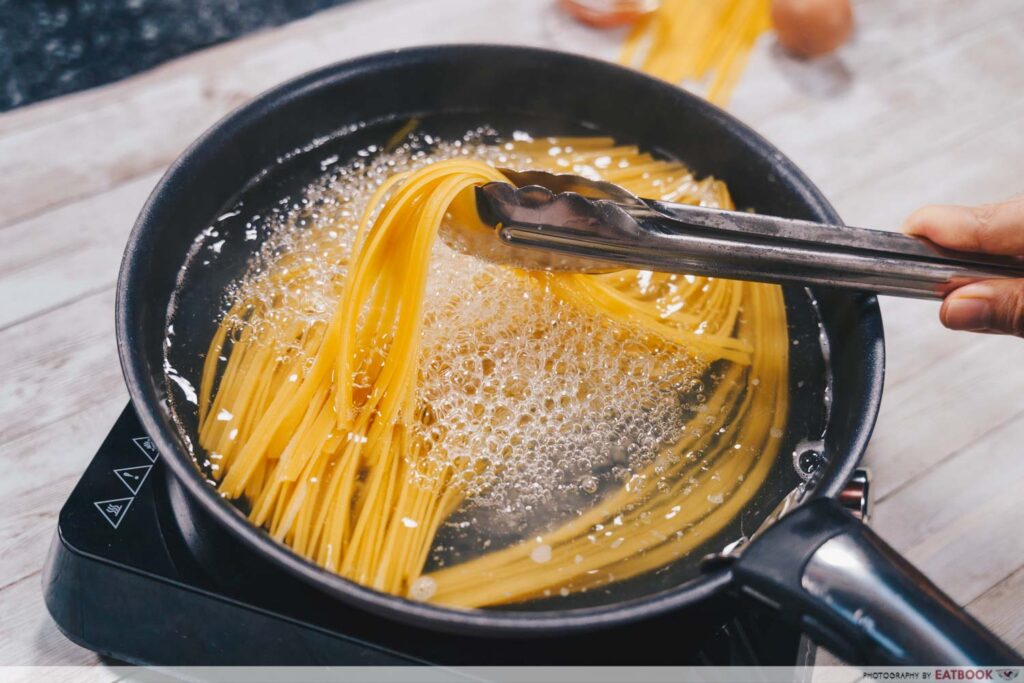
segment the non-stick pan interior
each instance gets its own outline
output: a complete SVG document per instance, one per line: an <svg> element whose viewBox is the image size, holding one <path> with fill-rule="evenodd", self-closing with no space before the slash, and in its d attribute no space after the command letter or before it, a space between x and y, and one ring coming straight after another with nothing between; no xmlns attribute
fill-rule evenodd
<svg viewBox="0 0 1024 683"><path fill-rule="evenodd" d="M419 130L447 140L485 124L504 136L523 129L536 136L600 133L681 159L701 175L712 174L727 182L738 206L792 217L836 220L830 208L800 173L763 141L716 110L666 85L596 62L536 51L494 48L451 48L381 56L313 75L265 97L237 113L201 140L167 176L143 213L129 247L119 295L121 338L128 380L141 415L166 450L171 448L173 469L219 518L260 544L273 543L214 495L189 453L195 451L195 416L185 396L197 384L203 356L225 301L226 288L241 277L260 242L260 227L284 198L296 198L335 158L341 163L369 145L383 143L413 115L421 120ZM785 293L791 340L791 416L780 455L766 484L740 517L669 568L581 595L536 601L504 610L593 612L587 608L637 600L654 602L667 592L700 584L699 558L753 531L768 512L809 473L821 493L832 494L854 465L873 422L880 377L880 325L872 298L790 288ZM303 576L334 593L352 596L351 584L311 568ZM168 382L163 369L166 323L174 325L166 355L174 370ZM176 405L179 427L173 421L169 403ZM292 556L293 567L306 564Z"/></svg>

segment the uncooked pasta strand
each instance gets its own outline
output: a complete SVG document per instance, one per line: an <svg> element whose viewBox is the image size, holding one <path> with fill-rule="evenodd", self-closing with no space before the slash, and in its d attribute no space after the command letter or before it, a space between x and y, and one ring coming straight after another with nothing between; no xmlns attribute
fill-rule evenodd
<svg viewBox="0 0 1024 683"><path fill-rule="evenodd" d="M626 37L619 56L620 63L635 67L672 83L688 82L704 86L703 92L707 99L722 106L727 105L752 48L761 34L770 28L770 0L663 0L657 10L635 26Z"/></svg>

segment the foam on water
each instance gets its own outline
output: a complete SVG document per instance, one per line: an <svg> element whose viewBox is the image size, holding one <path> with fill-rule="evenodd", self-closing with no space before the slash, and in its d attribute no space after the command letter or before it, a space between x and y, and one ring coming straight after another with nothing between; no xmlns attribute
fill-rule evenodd
<svg viewBox="0 0 1024 683"><path fill-rule="evenodd" d="M608 485L626 483L635 472L651 462L663 444L677 439L694 408L679 397L697 394L705 364L694 357L647 344L641 334L594 311L584 311L557 298L542 281L459 253L436 241L426 293L418 397L431 416L419 429L430 460L454 463L472 504L484 511L489 524L524 533L538 523L591 507ZM310 186L302 199L256 227L267 236L248 274L229 295L229 302L240 298L264 302L263 312L239 311L238 328L276 329L293 322L309 326L329 320L337 303L359 218L371 195L389 176L443 159L465 156L526 168L533 162L506 146L484 143L494 132L480 128L453 143L415 136L389 152L373 147L360 151L353 161L338 167L336 156L323 162L329 173ZM297 345L281 343L281 356L303 353ZM279 275L290 270L293 275L284 283Z"/></svg>
<svg viewBox="0 0 1024 683"><path fill-rule="evenodd" d="M608 480L626 481L631 473L649 462L665 443L677 439L689 413L681 399L703 367L695 359L644 345L634 331L609 322L605 316L567 304L533 280L452 252L436 261L434 295L428 303L418 397L432 410L436 423L424 431L431 457L459 463L465 484L478 505L497 507L509 523L523 523L533 509L571 500L582 510L602 486Z"/></svg>

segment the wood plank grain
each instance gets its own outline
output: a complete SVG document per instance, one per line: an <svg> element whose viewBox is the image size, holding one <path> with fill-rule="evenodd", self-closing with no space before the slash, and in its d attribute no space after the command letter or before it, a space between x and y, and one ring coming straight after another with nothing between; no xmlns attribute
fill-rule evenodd
<svg viewBox="0 0 1024 683"><path fill-rule="evenodd" d="M71 642L59 630L49 615L43 602L40 585L40 576L38 572L10 586L0 593L0 609L5 617L0 622L0 661L6 666L72 666L95 665L101 663L98 655ZM34 680L54 680L47 678L34 678Z"/></svg>
<svg viewBox="0 0 1024 683"><path fill-rule="evenodd" d="M56 514L124 405L127 398L123 394L91 405L79 412L0 446L0 466L6 474L0 481L0 500L4 500L4 512L0 519L0 630L0 664L28 666L43 664L64 666L94 664L100 661L96 655L70 642L58 631L43 603L40 571L56 527Z"/></svg>
<svg viewBox="0 0 1024 683"><path fill-rule="evenodd" d="M1017 161L1024 150L1024 112L1010 110L983 130L973 130L958 141L941 147L908 151L908 161L900 168L882 175L873 182L860 185L836 194L831 198L851 223L872 227L896 226L916 207L934 203L975 204L1002 200L1024 191Z"/></svg>
<svg viewBox="0 0 1024 683"><path fill-rule="evenodd" d="M987 625L1006 642L1019 651L1024 651L1024 587L1024 566L995 585L971 602L968 606L969 610L974 616Z"/></svg>
<svg viewBox="0 0 1024 683"><path fill-rule="evenodd" d="M69 109L68 114L36 126L11 131L0 137L0 190L8 199L0 210L0 225L9 224L17 219L35 215L48 208L107 189L140 174L162 168L193 138L227 109L227 105L205 90L200 74L163 81L157 78L146 87L124 93L124 97L111 97L87 110L79 109L74 101L56 103ZM153 125L147 125L162 109L167 116L162 135L154 135Z"/></svg>
<svg viewBox="0 0 1024 683"><path fill-rule="evenodd" d="M936 306L927 303L883 299L888 366L882 412L866 461L875 469L880 497L920 474L955 450L984 437L985 430L1002 424L1017 411L1021 379L1004 368L1019 367L1024 349L1018 339L985 337L947 331L938 327ZM902 170L886 177L885 182L859 188L843 202L862 207L859 212L881 221L884 215L899 216L916 204L946 201L972 203L994 200L1011 194L1015 185L1021 188L1015 162L1024 152L1024 116L965 138L959 143L924 156ZM993 156L992 149L1002 150Z"/></svg>
<svg viewBox="0 0 1024 683"><path fill-rule="evenodd" d="M1020 532L1020 521L1024 516L1024 499L1016 496L996 496L990 495L965 512L957 521L904 553L907 558L918 566L959 604L966 604L983 593L1021 565L1024 554L1024 536ZM1004 483L1019 490L1024 483L1024 476Z"/></svg>
<svg viewBox="0 0 1024 683"><path fill-rule="evenodd" d="M942 60L955 55L967 45L984 44L984 37L1019 17L1021 8L1008 2L972 3L968 5L957 0L939 0L928 2L876 0L856 3L857 28L852 41L831 57L808 61L791 58L778 48L771 33L763 39L766 48L755 52L730 108L743 118L758 124L758 128L776 142L792 142L795 147L783 146L784 150L799 157L798 148L814 155L818 146L871 140L877 131L861 125L864 120L881 116L898 122L906 115L918 114L917 127L926 129L933 117L946 117L966 104L955 96L955 90L973 88L972 84L943 74ZM923 96L941 98L942 110L932 107L919 110ZM856 151L851 163L872 146L866 144ZM1015 49L1002 65L1013 64ZM818 166L810 169L818 179Z"/></svg>
<svg viewBox="0 0 1024 683"><path fill-rule="evenodd" d="M7 511L20 509L19 497L82 473L92 456L99 447L128 400L126 389L87 404L83 409L0 445L0 466L6 474L0 480L0 500L12 501L13 507L8 507ZM0 533L0 576L5 577L10 574L9 567L5 562L11 560L4 552L5 537ZM63 482L59 490L52 491L51 506L60 506L70 489L63 488ZM45 502L47 498L39 498L36 502Z"/></svg>
<svg viewBox="0 0 1024 683"><path fill-rule="evenodd" d="M0 395L0 445L81 411L92 404L117 396L123 398L125 390L118 361L114 332L113 311L114 291L110 288L81 299L65 307L0 332L0 348L5 349L0 359L0 376L4 376L4 390Z"/></svg>
<svg viewBox="0 0 1024 683"><path fill-rule="evenodd" d="M45 311L54 309L91 293L110 288L115 282L125 242L140 208L160 175L146 174L111 190L64 206L0 230L0 330Z"/></svg>
<svg viewBox="0 0 1024 683"><path fill-rule="evenodd" d="M1018 530L1024 515L1024 497L1017 495L1024 483L1024 458L1020 457L1019 444L1024 422L1023 416L977 436L974 441L928 471L919 473L912 483L894 492L875 506L873 525L883 537L915 563L962 605L969 603L1024 564L1024 535ZM932 425L947 424L936 420Z"/></svg>
<svg viewBox="0 0 1024 683"><path fill-rule="evenodd" d="M793 158L824 191L848 223L878 228L895 227L914 207L934 201L965 202L990 201L1021 190L1019 178L1009 170L1024 139L1024 101L1009 95L1024 86L1024 50L1015 37L1024 25L1024 7L989 30L966 35L933 53L927 53L876 78L861 72L857 62L850 67L856 75L847 92L839 96L810 101L791 112L749 119ZM982 184L969 182L972 175L985 180Z"/></svg>
<svg viewBox="0 0 1024 683"><path fill-rule="evenodd" d="M995 428L1019 416L1024 408L1019 402L1020 382L1012 373L1000 373L991 360L996 357L1009 368L1024 363L1024 344L1013 338L978 336L964 341L962 347L938 362L928 371L887 386L877 426L869 447L866 463L874 471L878 501L883 501L888 493L910 481L919 487L928 488L918 477L955 452L984 441ZM930 508L911 511L916 517L923 518L930 514ZM898 365L894 364L893 373L899 373Z"/></svg>
<svg viewBox="0 0 1024 683"><path fill-rule="evenodd" d="M84 409L0 446L0 465L7 474L0 482L0 499L5 500L4 513L0 520L0 597L4 597L6 587L38 572L56 525L56 514L127 401L126 393L123 389L119 394L87 405Z"/></svg>

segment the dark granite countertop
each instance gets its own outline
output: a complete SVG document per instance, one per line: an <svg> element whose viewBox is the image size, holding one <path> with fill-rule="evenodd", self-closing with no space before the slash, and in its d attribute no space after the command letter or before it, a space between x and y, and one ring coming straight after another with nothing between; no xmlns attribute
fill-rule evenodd
<svg viewBox="0 0 1024 683"><path fill-rule="evenodd" d="M345 1L331 0L0 0L0 111L121 79L188 52L262 28L279 25Z"/></svg>

